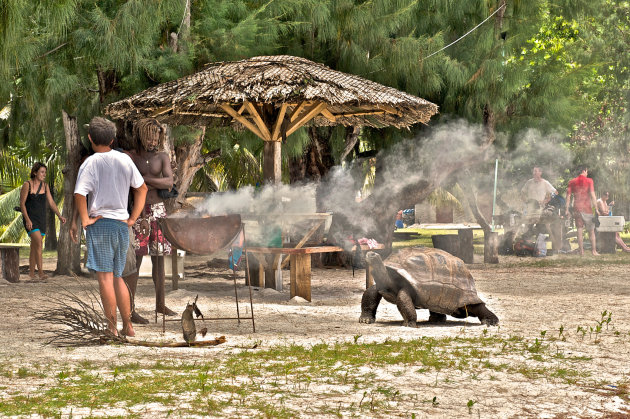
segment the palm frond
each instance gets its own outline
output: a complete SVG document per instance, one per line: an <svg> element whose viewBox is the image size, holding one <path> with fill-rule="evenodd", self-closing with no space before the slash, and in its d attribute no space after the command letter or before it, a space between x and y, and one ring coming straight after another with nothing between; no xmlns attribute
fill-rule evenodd
<svg viewBox="0 0 630 419"><path fill-rule="evenodd" d="M22 215L16 212L17 216L15 218L6 228L0 237L0 242L5 243L19 243L25 240L26 236L26 232L23 225L22 219Z"/></svg>
<svg viewBox="0 0 630 419"><path fill-rule="evenodd" d="M16 217L20 215L19 213L14 210L15 206L19 205L19 199L21 187L17 187L9 192L2 195L0 195L0 225L5 225L10 223L14 221Z"/></svg>
<svg viewBox="0 0 630 419"><path fill-rule="evenodd" d="M30 172L30 166L32 163L32 159L24 159L15 153L14 154L10 148L0 151L0 173L2 174L2 178L0 181L0 186L3 190L12 189L21 185L25 179L28 179Z"/></svg>

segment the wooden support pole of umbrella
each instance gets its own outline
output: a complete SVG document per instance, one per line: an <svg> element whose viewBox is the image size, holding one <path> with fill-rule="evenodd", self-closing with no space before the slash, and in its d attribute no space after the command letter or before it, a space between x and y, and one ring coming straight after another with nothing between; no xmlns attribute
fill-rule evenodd
<svg viewBox="0 0 630 419"><path fill-rule="evenodd" d="M281 139L289 136L319 115L326 113L325 118L335 120L335 116L326 109L326 102L316 102L309 104L304 101L297 105L288 119L288 124L285 123L286 112L289 105L285 103L282 104L273 121L268 126L258 108L251 102L247 101L241 107L240 111L246 109L252 118L253 122L246 118L241 112L237 112L230 104L220 104L221 108L232 117L235 122L239 122L246 128L264 141L263 158L263 177L267 183L281 183Z"/></svg>

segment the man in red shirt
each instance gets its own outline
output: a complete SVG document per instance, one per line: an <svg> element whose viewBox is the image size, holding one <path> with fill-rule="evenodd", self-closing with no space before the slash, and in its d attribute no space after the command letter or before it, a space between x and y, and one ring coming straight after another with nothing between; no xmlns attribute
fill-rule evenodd
<svg viewBox="0 0 630 419"><path fill-rule="evenodd" d="M592 247L592 255L599 256L596 247L595 225L594 220L593 209L596 205L596 197L594 191L594 187L593 180L587 177L588 173L588 169L584 167L580 169L580 175L570 181L568 185L566 203L566 215L569 215L569 208L572 194L574 198L574 216L577 228L577 235L580 255L584 255L583 244L583 228L587 227Z"/></svg>

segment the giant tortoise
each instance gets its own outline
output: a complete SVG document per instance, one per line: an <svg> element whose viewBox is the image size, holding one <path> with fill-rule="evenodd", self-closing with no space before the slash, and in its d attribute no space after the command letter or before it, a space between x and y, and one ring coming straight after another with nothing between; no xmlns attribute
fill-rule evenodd
<svg viewBox="0 0 630 419"><path fill-rule="evenodd" d="M391 255L384 262L376 252L367 252L366 261L371 268L375 284L364 292L361 304L362 311L359 322L364 323L373 323L380 300L384 297L387 301L396 305L403 318L403 326L415 327L417 318L416 309L428 309L430 313L429 322L446 322L446 314L458 318L464 318L469 316L478 317L482 324L497 325L499 321L496 315L489 310L477 294L474 279L462 260L444 251L432 248L417 247L403 249Z"/></svg>

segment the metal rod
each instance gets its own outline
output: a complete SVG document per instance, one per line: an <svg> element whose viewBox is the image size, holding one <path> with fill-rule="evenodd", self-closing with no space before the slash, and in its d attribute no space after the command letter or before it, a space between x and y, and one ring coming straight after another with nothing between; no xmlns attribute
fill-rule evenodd
<svg viewBox="0 0 630 419"><path fill-rule="evenodd" d="M494 219L495 215L496 201L497 181L498 173L498 159L499 158L495 159L495 163L494 184L493 200L492 213L492 231L494 232L495 228Z"/></svg>
<svg viewBox="0 0 630 419"><path fill-rule="evenodd" d="M243 247L245 253L246 263L246 278L248 285L251 310L251 316L253 329L253 333L255 333L255 323L254 316L253 303L251 285L251 278L249 274L249 267L247 251L246 238L245 230L245 226L243 223L242 227L244 240Z"/></svg>
<svg viewBox="0 0 630 419"><path fill-rule="evenodd" d="M229 259L230 257L232 261L233 275L233 279L235 295L236 306L238 322L240 325L240 316L239 303L237 290L236 275L236 262L234 258L233 248L230 248L229 253ZM240 233L239 231L239 235L240 237Z"/></svg>
<svg viewBox="0 0 630 419"><path fill-rule="evenodd" d="M217 318L203 318L206 320L230 320L239 319L238 317L221 317ZM240 317L240 319L246 320L252 319L253 321L253 317Z"/></svg>
<svg viewBox="0 0 630 419"><path fill-rule="evenodd" d="M213 320L211 321L224 320L234 320L239 318L237 317L211 317L213 318L208 317L204 317L203 319L204 321L209 320L207 321ZM181 319L165 319L164 322L181 322ZM252 317L240 317L241 320L246 320L253 319ZM198 321L198 318L193 320Z"/></svg>

